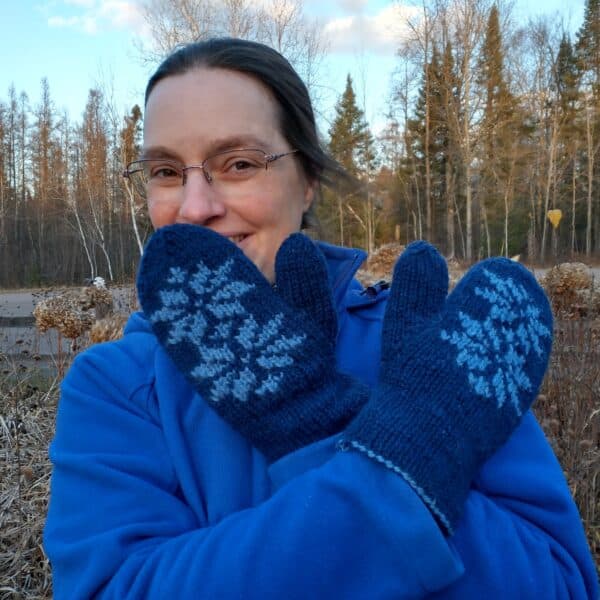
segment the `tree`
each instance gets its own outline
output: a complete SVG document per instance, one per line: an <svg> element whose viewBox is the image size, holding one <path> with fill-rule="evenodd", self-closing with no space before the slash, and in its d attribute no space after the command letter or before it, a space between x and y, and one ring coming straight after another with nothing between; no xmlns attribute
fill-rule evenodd
<svg viewBox="0 0 600 600"><path fill-rule="evenodd" d="M455 220L460 218L457 202L456 193L458 174L458 168L460 160L456 122L454 117L459 99L460 84L456 72L452 45L450 40L446 40L442 63L440 84L441 98L438 128L438 138L441 151L440 160L440 168L443 175L443 192L446 215L446 252L450 259L456 256ZM463 232L459 221L459 232Z"/></svg>
<svg viewBox="0 0 600 600"><path fill-rule="evenodd" d="M598 185L595 159L599 144L598 135L598 129L600 117L600 0L586 0L583 23L577 35L576 49L579 60L579 66L582 72L582 82L586 88L585 103L585 123L586 137L587 174L586 255L590 256L592 251L593 209L593 202L594 190ZM600 223L597 223L596 230L600 227ZM596 213L596 221L600 219ZM600 246L600 240L596 241ZM598 232L596 237L600 238Z"/></svg>
<svg viewBox="0 0 600 600"><path fill-rule="evenodd" d="M425 205L425 237L433 243L439 243L442 237L438 235L438 221L443 222L445 213L446 171L448 164L449 137L448 116L449 100L446 93L452 84L446 81L446 75L452 76L452 65L449 73L445 72L447 65L442 62L448 59L447 55L442 57L435 42L432 46L430 62L426 64L423 70L422 84L416 101L414 118L409 120L407 124L410 148L409 159L415 180L415 185L422 188L417 194L417 198L423 197ZM417 201L417 212L421 220L421 204Z"/></svg>
<svg viewBox="0 0 600 600"><path fill-rule="evenodd" d="M141 128L142 113L140 107L136 104L132 109L129 115L125 116L124 121L124 125L120 132L120 157L122 165L126 165L138 157L140 148ZM145 203L136 198L134 189L130 186L127 179L123 179L123 183L129 207L129 213L139 253L141 255L143 251L143 244L138 225L138 221L145 212L141 207L145 207Z"/></svg>
<svg viewBox="0 0 600 600"><path fill-rule="evenodd" d="M498 7L493 5L489 14L485 36L481 51L478 83L481 87L484 103L481 141L483 158L480 173L479 192L488 256L498 253L499 247L492 251L494 232L489 221L500 222L498 215L504 214L504 222L503 233L500 237L505 255L509 253L508 227L510 207L515 181L515 169L520 135L516 103L505 78L504 53Z"/></svg>
<svg viewBox="0 0 600 600"><path fill-rule="evenodd" d="M583 22L577 34L577 39L576 48L579 61L579 65L583 72L588 75L591 88L597 98L600 94L600 0L586 0Z"/></svg>
<svg viewBox="0 0 600 600"><path fill-rule="evenodd" d="M161 60L179 44L201 40L223 35L262 42L278 50L292 63L304 80L312 95L317 87L318 73L321 61L326 52L326 45L319 22L309 20L304 14L303 0L267 0L257 3L246 0L143 0L141 4L142 14L150 32L151 43L149 47L142 43L138 43L142 60L146 62L155 63Z"/></svg>
<svg viewBox="0 0 600 600"><path fill-rule="evenodd" d="M10 191L7 173L7 155L6 151L7 147L7 110L5 104L0 101L0 258L1 269L7 270L9 256L8 247L9 213L9 203Z"/></svg>
<svg viewBox="0 0 600 600"><path fill-rule="evenodd" d="M554 87L556 92L559 114L561 149L561 155L558 160L564 165L562 169L564 175L559 183L561 190L561 195L570 196L571 225L570 246L571 255L575 253L577 245L576 227L577 217L578 166L579 160L580 142L585 133L582 124L581 113L580 72L577 55L568 35L563 33L555 63L554 78Z"/></svg>
<svg viewBox="0 0 600 600"><path fill-rule="evenodd" d="M51 172L51 157L55 150L53 141L54 129L54 109L50 94L49 85L47 79L43 77L41 87L41 99L36 111L34 127L32 133L32 152L33 199L36 216L35 220L36 230L35 238L36 242L34 249L36 256L36 261L41 273L45 272L45 267L47 251L45 245L46 231L49 225L48 214L51 210L50 197L52 193Z"/></svg>
<svg viewBox="0 0 600 600"><path fill-rule="evenodd" d="M70 207L76 220L77 227L90 267L90 278L99 274L97 263L96 250L99 250L104 257L110 280L114 279L109 249L106 224L108 212L106 200L108 196L107 174L108 160L108 139L103 110L103 95L98 89L90 89L82 123L79 129L76 146L75 185Z"/></svg>
<svg viewBox="0 0 600 600"><path fill-rule="evenodd" d="M357 104L351 76L348 74L344 91L335 107L335 116L329 131L330 138L329 149L331 154L345 169L352 176L358 180L363 179L367 184L375 159L373 147L374 142L363 113L359 108ZM357 192L340 191L337 195L340 241L343 246L345 242L344 207L355 217L363 210L354 208L350 201ZM367 239L371 235L369 227L363 221L362 225L367 232Z"/></svg>
<svg viewBox="0 0 600 600"><path fill-rule="evenodd" d="M367 134L367 125L365 121L363 111L359 109L357 104L351 76L348 73L344 91L335 107L335 115L329 131L330 138L329 147L330 151L336 160L353 176L358 177L360 166L362 144Z"/></svg>

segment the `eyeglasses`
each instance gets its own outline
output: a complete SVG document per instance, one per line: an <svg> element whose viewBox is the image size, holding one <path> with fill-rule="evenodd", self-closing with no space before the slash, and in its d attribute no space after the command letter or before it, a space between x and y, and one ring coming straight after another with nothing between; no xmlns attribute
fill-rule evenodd
<svg viewBox="0 0 600 600"><path fill-rule="evenodd" d="M144 198L154 197L158 199L169 196L169 190L179 189L187 183L187 172L191 169L201 169L207 182L220 192L228 194L246 190L250 181L254 179L262 172L267 170L268 165L281 158L299 152L295 150L277 154L269 154L260 149L250 148L244 148L221 152L207 158L201 163L196 165L185 165L178 161L170 159L154 158L136 160L128 164L122 176L130 181L137 194Z"/></svg>

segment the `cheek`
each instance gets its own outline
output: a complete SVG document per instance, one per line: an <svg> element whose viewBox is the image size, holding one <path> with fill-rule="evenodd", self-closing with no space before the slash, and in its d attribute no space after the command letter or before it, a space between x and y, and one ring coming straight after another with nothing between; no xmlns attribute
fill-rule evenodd
<svg viewBox="0 0 600 600"><path fill-rule="evenodd" d="M309 207L310 203L307 200L306 187L302 181L292 179L292 185L282 186L277 189L277 193L273 194L273 204L270 208L271 215L271 219L276 222L284 229L291 229L296 230L300 228L303 215Z"/></svg>
<svg viewBox="0 0 600 600"><path fill-rule="evenodd" d="M152 203L148 203L148 214L154 229L157 229L164 226L174 224L176 221L177 215L177 211L167 205L157 205Z"/></svg>
<svg viewBox="0 0 600 600"><path fill-rule="evenodd" d="M259 194L251 199L243 207L239 206L239 213L258 228L266 231L295 229L299 227L304 210L302 201L297 192L293 187L288 192L284 186L271 186L264 188L263 193Z"/></svg>

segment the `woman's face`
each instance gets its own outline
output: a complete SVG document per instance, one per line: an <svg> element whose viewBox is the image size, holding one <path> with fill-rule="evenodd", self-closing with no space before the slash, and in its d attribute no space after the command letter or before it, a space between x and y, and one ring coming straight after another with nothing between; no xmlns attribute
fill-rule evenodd
<svg viewBox="0 0 600 600"><path fill-rule="evenodd" d="M145 111L143 156L149 158L169 158L187 165L200 165L206 158L223 151L242 148L258 148L271 155L292 150L279 130L277 104L267 87L249 75L223 69L197 68L182 75L171 76L159 81L149 96ZM303 214L309 207L314 197L314 187L306 178L297 157L293 153L269 164L267 170L262 170L249 181L239 184L234 194L229 194L208 182L201 169L188 169L185 185L170 191L169 201L148 193L148 205L151 222L155 228L176 223L184 223L202 225L232 240L257 267L269 281L273 281L275 256L281 244L288 235L299 230Z"/></svg>

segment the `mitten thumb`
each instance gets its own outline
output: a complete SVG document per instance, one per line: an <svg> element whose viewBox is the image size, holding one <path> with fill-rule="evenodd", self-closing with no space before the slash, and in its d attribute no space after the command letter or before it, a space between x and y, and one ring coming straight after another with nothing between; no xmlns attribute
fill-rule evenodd
<svg viewBox="0 0 600 600"><path fill-rule="evenodd" d="M327 268L324 257L316 245L304 234L294 233L285 240L277 253L275 263L276 287L279 294L288 305L301 311L309 318L333 345L337 334L337 322Z"/></svg>
<svg viewBox="0 0 600 600"><path fill-rule="evenodd" d="M383 357L396 353L407 331L417 324L430 320L442 310L448 291L448 273L446 261L433 246L424 241L417 241L408 245L395 264L389 299L386 308L383 327Z"/></svg>

